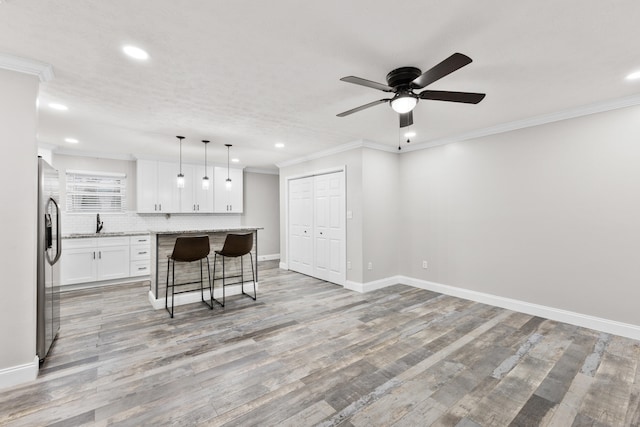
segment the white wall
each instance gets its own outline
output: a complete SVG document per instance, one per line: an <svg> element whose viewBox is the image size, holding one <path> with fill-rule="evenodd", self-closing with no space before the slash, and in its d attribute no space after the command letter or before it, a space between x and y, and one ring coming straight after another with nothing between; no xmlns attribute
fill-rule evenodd
<svg viewBox="0 0 640 427"><path fill-rule="evenodd" d="M1 192L3 202L0 206L0 233L2 237L0 248L0 263L2 296L0 300L0 387L8 384L16 370L28 365L33 365L36 354L36 288L37 168L36 127L36 103L39 81L37 77L0 69L0 115L2 122L0 129L0 143L3 154L0 158L0 180L3 184ZM37 363L35 369L30 369L34 376L37 372Z"/></svg>
<svg viewBox="0 0 640 427"><path fill-rule="evenodd" d="M632 107L400 155L400 173L402 193L402 237L400 271L406 276L636 325L640 325L640 157L640 107ZM422 259L430 264L426 271L421 268Z"/></svg>
<svg viewBox="0 0 640 427"><path fill-rule="evenodd" d="M280 251L280 217L279 176L259 173L244 172L244 213L242 216L242 225L249 226L263 227L263 230L258 230L258 255L278 255Z"/></svg>

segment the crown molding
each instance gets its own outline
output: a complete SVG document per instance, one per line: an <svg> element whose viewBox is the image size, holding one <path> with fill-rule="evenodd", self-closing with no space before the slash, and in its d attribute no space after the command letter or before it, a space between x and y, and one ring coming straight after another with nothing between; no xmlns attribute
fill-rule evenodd
<svg viewBox="0 0 640 427"><path fill-rule="evenodd" d="M627 97L586 105L557 112L505 123L452 136L414 144L403 148L402 152L410 152L461 141L483 137L551 123L609 111L628 107L640 105L640 95L633 95Z"/></svg>
<svg viewBox="0 0 640 427"><path fill-rule="evenodd" d="M0 68L13 71L37 76L41 82L47 82L53 80L55 76L54 74L53 67L48 63L4 53L0 53Z"/></svg>
<svg viewBox="0 0 640 427"><path fill-rule="evenodd" d="M53 150L53 155L62 155L80 157L88 157L104 159L116 160L135 161L135 157L129 154L117 154L107 153L91 152L79 150L70 149L66 148L61 148L57 146L58 148Z"/></svg>

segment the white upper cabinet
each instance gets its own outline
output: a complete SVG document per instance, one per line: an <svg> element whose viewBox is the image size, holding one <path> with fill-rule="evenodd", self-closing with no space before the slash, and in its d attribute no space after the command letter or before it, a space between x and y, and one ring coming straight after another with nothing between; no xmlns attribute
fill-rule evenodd
<svg viewBox="0 0 640 427"><path fill-rule="evenodd" d="M137 202L137 212L142 213L173 213L178 211L178 196L176 181L178 170L178 165L174 163L143 160L138 160L136 170L137 184L136 188Z"/></svg>
<svg viewBox="0 0 640 427"><path fill-rule="evenodd" d="M204 169L204 165L183 165L183 173L185 177L185 187L178 190L180 195L180 212L185 213L213 213L213 167L207 167L207 174L210 184L208 191L202 188L202 179L205 175Z"/></svg>
<svg viewBox="0 0 640 427"><path fill-rule="evenodd" d="M243 169L231 168L229 170L225 167L214 167L214 213L243 213ZM225 184L228 176L231 180L231 184L230 188Z"/></svg>

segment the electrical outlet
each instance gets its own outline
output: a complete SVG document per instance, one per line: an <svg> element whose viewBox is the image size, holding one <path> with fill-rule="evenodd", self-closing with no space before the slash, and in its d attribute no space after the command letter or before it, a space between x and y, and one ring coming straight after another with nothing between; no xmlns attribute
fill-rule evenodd
<svg viewBox="0 0 640 427"><path fill-rule="evenodd" d="M422 267L423 269L427 269L428 267L427 261L425 260L423 260L422 263Z"/></svg>
<svg viewBox="0 0 640 427"><path fill-rule="evenodd" d="M347 261L347 269L349 269L349 271L352 267L351 261Z"/></svg>
<svg viewBox="0 0 640 427"><path fill-rule="evenodd" d="M369 262L367 268L369 269L367 270L372 270L373 268L372 262Z"/></svg>

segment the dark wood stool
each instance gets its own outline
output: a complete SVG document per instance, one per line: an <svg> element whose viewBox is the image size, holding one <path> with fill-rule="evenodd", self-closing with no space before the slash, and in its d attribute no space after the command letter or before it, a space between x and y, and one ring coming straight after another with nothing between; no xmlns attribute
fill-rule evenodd
<svg viewBox="0 0 640 427"><path fill-rule="evenodd" d="M212 302L214 301L224 307L225 303L225 287L240 283L242 294L248 296L254 300L258 299L257 298L253 258L250 253L253 248L253 233L245 234L227 234L222 250L215 251L214 258L214 269L211 296ZM243 257L248 254L251 262L252 278L254 292L253 296L244 292L244 278ZM222 303L213 297L215 288L217 257L219 254L222 258L222 293L223 291ZM225 261L226 257L233 258L240 257L240 274L233 276L226 276ZM240 282L227 283L226 279L240 278Z"/></svg>

